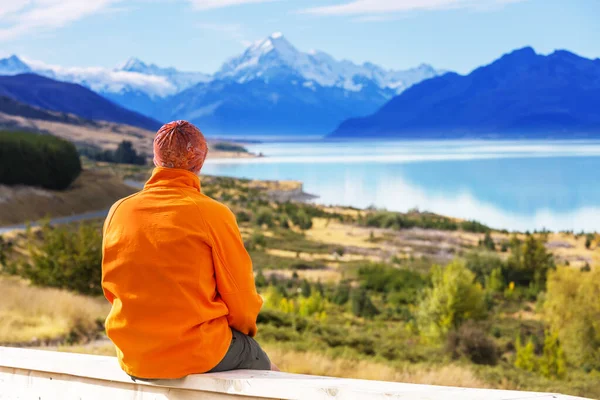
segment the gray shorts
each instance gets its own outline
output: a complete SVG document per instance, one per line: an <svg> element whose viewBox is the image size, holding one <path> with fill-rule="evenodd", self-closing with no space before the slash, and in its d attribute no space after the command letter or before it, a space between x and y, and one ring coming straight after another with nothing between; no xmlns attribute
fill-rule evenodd
<svg viewBox="0 0 600 400"><path fill-rule="evenodd" d="M252 338L232 328L232 340L229 348L226 354L219 364L208 372L219 372L242 369L259 370L270 370L271 366L270 359L257 342Z"/></svg>
<svg viewBox="0 0 600 400"><path fill-rule="evenodd" d="M218 365L208 372L220 372L243 369L258 370L270 370L271 366L271 362L267 355L253 338L246 335L232 328L232 339L228 350L224 358L220 361ZM130 375L133 381L142 381L151 382L159 379L147 379L136 377Z"/></svg>

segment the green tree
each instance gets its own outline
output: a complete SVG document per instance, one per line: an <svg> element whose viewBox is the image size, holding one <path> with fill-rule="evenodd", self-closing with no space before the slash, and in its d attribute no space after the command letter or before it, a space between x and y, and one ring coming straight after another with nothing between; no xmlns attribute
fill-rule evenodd
<svg viewBox="0 0 600 400"><path fill-rule="evenodd" d="M312 218L302 209L301 209L295 214L294 214L292 218L292 222L302 230L308 230L312 228Z"/></svg>
<svg viewBox="0 0 600 400"><path fill-rule="evenodd" d="M371 318L380 313L372 302L367 292L364 288L360 288L353 291L351 296L352 306L352 311L355 316L367 318Z"/></svg>
<svg viewBox="0 0 600 400"><path fill-rule="evenodd" d="M349 301L350 297L350 285L346 282L342 282L337 285L331 300L334 304L340 305L344 305Z"/></svg>
<svg viewBox="0 0 600 400"><path fill-rule="evenodd" d="M588 234L587 236L586 234L586 238L585 245L586 249L590 249L592 242L593 238L594 240L594 235L590 234Z"/></svg>
<svg viewBox="0 0 600 400"><path fill-rule="evenodd" d="M81 171L80 159L74 144L50 135L40 135L31 133L15 132L0 132L0 184L15 185L19 184L42 187L55 190L65 190L78 177Z"/></svg>
<svg viewBox="0 0 600 400"><path fill-rule="evenodd" d="M418 307L417 320L421 332L426 338L441 339L451 330L456 330L465 321L485 318L486 309L483 289L479 283L475 282L475 275L467 269L463 262L456 260L444 268L437 266L433 269L432 281L433 287L426 290L423 298Z"/></svg>
<svg viewBox="0 0 600 400"><path fill-rule="evenodd" d="M325 306L325 300L318 291L314 291L309 297L301 297L299 300L299 306L298 311L299 315L303 317L316 316L320 317L324 316Z"/></svg>
<svg viewBox="0 0 600 400"><path fill-rule="evenodd" d="M556 378L563 379L566 375L566 361L564 352L560 344L557 333L546 331L545 335L543 353L540 363L540 372L545 376L549 378Z"/></svg>
<svg viewBox="0 0 600 400"><path fill-rule="evenodd" d="M309 283L306 279L303 279L301 283L301 293L303 297L307 297L307 298L311 296L311 287Z"/></svg>
<svg viewBox="0 0 600 400"><path fill-rule="evenodd" d="M263 207L258 210L258 211L255 217L255 222L258 227L265 225L271 228L272 227L274 226L273 214L271 209L267 207Z"/></svg>
<svg viewBox="0 0 600 400"><path fill-rule="evenodd" d="M41 229L41 243L34 232L29 228L27 233L29 246L30 262L23 265L18 272L30 280L33 284L67 289L86 294L97 295L102 294L101 282L102 238L100 229L92 224L86 223L80 223L78 229L74 230L67 226L52 227L46 222Z"/></svg>
<svg viewBox="0 0 600 400"><path fill-rule="evenodd" d="M490 274L486 281L486 289L493 293L502 293L504 290L506 285L505 284L501 268L495 268Z"/></svg>
<svg viewBox="0 0 600 400"><path fill-rule="evenodd" d="M475 251L467 254L465 258L466 267L474 273L475 273L476 279L480 284L485 285L487 279L494 269L498 269L503 270L505 265L501 258L495 254L487 251Z"/></svg>
<svg viewBox="0 0 600 400"><path fill-rule="evenodd" d="M595 269L589 272L583 272L573 268L563 267L549 273L547 288L544 305L544 318L552 331L557 333L561 346L564 350L566 358L570 363L590 369L600 369L600 300L600 269Z"/></svg>
<svg viewBox="0 0 600 400"><path fill-rule="evenodd" d="M143 155L138 155L133 146L132 142L128 141L122 141L118 146L114 153L113 158L113 162L117 163L128 164L133 164L142 165L146 163L145 156Z"/></svg>
<svg viewBox="0 0 600 400"><path fill-rule="evenodd" d="M255 285L258 287L266 287L268 284L267 280L263 273L262 269L259 269L255 277Z"/></svg>
<svg viewBox="0 0 600 400"><path fill-rule="evenodd" d="M518 334L515 345L516 353L516 357L514 365L518 368L526 371L533 372L537 371L538 367L538 363L537 359L535 355L535 347L533 342L530 337L525 346L522 346L520 336Z"/></svg>
<svg viewBox="0 0 600 400"><path fill-rule="evenodd" d="M486 231L484 238L481 242L481 246L482 246L487 249L493 251L495 250L495 244L491 236L489 230L487 233Z"/></svg>
<svg viewBox="0 0 600 400"><path fill-rule="evenodd" d="M514 237L511 241L511 255L507 263L506 270L506 281L513 282L517 285L524 286L529 286L533 285L539 291L544 290L548 271L555 268L555 264L552 254L546 250L543 238L537 238L531 234L527 234L524 243Z"/></svg>

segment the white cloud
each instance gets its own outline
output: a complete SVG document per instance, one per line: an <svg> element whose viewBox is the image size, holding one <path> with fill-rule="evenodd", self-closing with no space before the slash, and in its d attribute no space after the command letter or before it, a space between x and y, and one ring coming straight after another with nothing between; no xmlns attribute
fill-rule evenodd
<svg viewBox="0 0 600 400"><path fill-rule="evenodd" d="M276 1L279 0L187 0L193 5L195 9L202 10L207 10L221 8L246 4L261 3Z"/></svg>
<svg viewBox="0 0 600 400"><path fill-rule="evenodd" d="M0 18L1 16L5 27L0 28L0 40L9 40L36 31L60 28L70 23L85 17L102 11L106 11L110 6L123 0L0 0Z"/></svg>
<svg viewBox="0 0 600 400"><path fill-rule="evenodd" d="M373 15L389 13L398 13L414 11L422 11L446 9L460 8L481 9L500 6L507 3L513 3L527 0L356 0L336 5L315 7L300 11L304 13L318 15Z"/></svg>

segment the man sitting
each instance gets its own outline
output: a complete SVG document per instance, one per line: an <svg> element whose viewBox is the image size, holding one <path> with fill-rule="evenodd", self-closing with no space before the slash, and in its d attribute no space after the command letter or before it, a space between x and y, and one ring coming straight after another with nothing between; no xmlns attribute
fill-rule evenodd
<svg viewBox="0 0 600 400"><path fill-rule="evenodd" d="M104 224L102 279L104 294L113 307L106 321L107 334L116 347L120 365L128 375L142 379L169 379L183 377L190 374L241 369L278 370L253 338L257 331L256 319L263 302L256 290L251 260L245 248L233 213L226 206L201 194L199 175L208 151L206 140L196 127L185 121L176 121L161 127L154 140L154 170L143 190L114 204Z"/></svg>

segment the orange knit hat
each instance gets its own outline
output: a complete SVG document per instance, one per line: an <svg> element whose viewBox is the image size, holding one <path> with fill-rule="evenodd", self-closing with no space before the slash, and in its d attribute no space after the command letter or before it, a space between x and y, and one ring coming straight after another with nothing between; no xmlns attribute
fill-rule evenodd
<svg viewBox="0 0 600 400"><path fill-rule="evenodd" d="M154 164L158 167L176 168L188 170L195 173L199 173L203 165L208 152L208 146L205 138L198 128L186 121L180 120L168 123L161 127L154 140Z"/></svg>

